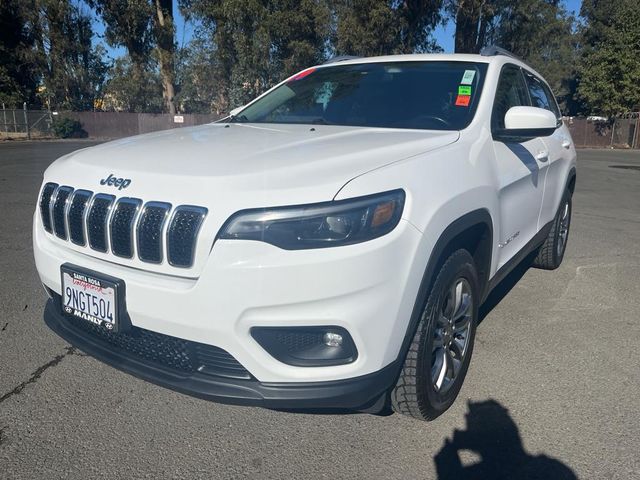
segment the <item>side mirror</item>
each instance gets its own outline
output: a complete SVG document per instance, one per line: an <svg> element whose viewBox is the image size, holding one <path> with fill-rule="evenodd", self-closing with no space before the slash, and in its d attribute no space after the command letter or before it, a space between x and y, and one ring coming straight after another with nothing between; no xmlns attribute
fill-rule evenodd
<svg viewBox="0 0 640 480"><path fill-rule="evenodd" d="M233 109L229 112L229 116L236 116L243 108L244 110L244 106L240 106Z"/></svg>
<svg viewBox="0 0 640 480"><path fill-rule="evenodd" d="M553 112L540 108L524 106L517 106L509 109L505 116L505 128L500 130L496 133L499 138L510 140L539 137L551 136L558 126L558 120Z"/></svg>

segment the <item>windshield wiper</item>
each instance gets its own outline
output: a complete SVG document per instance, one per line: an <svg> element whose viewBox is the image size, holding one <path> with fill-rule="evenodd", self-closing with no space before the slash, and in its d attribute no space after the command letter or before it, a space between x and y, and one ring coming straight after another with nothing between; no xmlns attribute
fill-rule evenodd
<svg viewBox="0 0 640 480"><path fill-rule="evenodd" d="M244 115L241 115L237 116L230 116L229 121L229 123L245 123L249 121L247 117Z"/></svg>
<svg viewBox="0 0 640 480"><path fill-rule="evenodd" d="M310 121L309 123L313 124L324 125L328 125L332 124L323 118L319 117Z"/></svg>

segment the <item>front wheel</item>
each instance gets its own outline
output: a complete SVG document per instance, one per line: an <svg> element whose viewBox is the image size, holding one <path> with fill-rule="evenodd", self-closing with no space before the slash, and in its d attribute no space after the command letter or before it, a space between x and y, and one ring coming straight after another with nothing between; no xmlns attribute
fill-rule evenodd
<svg viewBox="0 0 640 480"><path fill-rule="evenodd" d="M391 401L394 411L422 420L433 420L446 411L453 403L459 392L467 372L472 353L478 315L479 299L478 278L474 261L467 251L462 249L455 252L445 261L438 274L423 309L420 321L407 354L403 367L396 384L391 393Z"/></svg>

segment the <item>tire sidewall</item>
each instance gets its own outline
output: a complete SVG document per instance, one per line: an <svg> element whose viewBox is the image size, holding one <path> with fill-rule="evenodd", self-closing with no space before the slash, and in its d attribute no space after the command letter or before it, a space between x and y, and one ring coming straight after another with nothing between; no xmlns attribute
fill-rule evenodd
<svg viewBox="0 0 640 480"><path fill-rule="evenodd" d="M572 204L572 200L570 192L566 191L562 198L562 200L556 216L554 232L553 257L555 266L557 267L562 263L568 244L569 237L571 229ZM567 236L562 253L558 253L558 247L560 240L560 232L562 220L562 214L567 203L569 207L569 213L568 211L569 219L567 229Z"/></svg>
<svg viewBox="0 0 640 480"><path fill-rule="evenodd" d="M451 256L455 258L453 263L445 263L446 268L440 271L427 298L420 325L422 342L418 360L417 385L418 398L424 409L431 410L437 414L444 412L454 401L457 396L464 381L472 356L479 309L479 284L474 261L470 254L463 249ZM443 394L436 391L431 378L432 356L434 330L443 296L454 281L460 278L466 279L470 286L473 298L472 315L467 350L460 372L449 390Z"/></svg>

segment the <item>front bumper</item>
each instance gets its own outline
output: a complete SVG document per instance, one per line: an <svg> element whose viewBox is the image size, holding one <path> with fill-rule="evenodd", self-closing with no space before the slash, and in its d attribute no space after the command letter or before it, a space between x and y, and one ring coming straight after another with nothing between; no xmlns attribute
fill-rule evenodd
<svg viewBox="0 0 640 480"><path fill-rule="evenodd" d="M47 302L44 313L44 321L54 332L74 346L96 358L118 369L161 386L193 396L222 403L258 406L274 409L294 410L303 409L341 409L377 412L384 403L386 391L393 385L398 373L398 364L395 362L374 373L350 379L324 382L290 383L261 382L252 377L244 379L227 378L196 372L180 372L175 369L147 361L121 348L113 347L96 336L74 326L61 312L59 302L55 297Z"/></svg>
<svg viewBox="0 0 640 480"><path fill-rule="evenodd" d="M398 359L424 269L416 268L416 252L422 236L410 223L403 221L390 234L362 244L317 250L287 251L260 242L234 240L216 241L199 276L192 278L161 274L119 264L93 256L91 250L77 251L66 242L45 232L36 215L33 233L36 266L42 282L55 293L61 293L60 266L66 262L123 280L126 286L126 308L133 326L168 336L218 347L233 356L261 384L300 384L349 380L377 373ZM267 352L250 333L253 327L307 327L328 325L344 328L352 338L358 354L356 359L349 364L307 367L285 364Z"/></svg>

